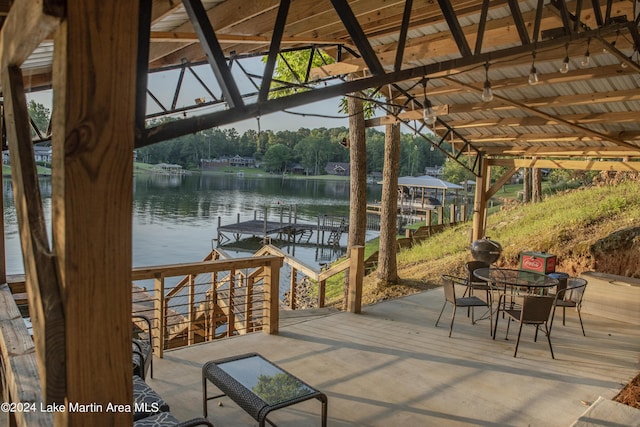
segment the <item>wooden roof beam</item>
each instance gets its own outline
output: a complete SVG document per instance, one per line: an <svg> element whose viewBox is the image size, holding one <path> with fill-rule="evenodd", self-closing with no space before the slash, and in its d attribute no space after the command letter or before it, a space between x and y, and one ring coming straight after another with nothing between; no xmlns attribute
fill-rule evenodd
<svg viewBox="0 0 640 427"><path fill-rule="evenodd" d="M636 172L640 171L640 161L611 161L589 160L572 160L526 159L486 159L490 166L514 167L521 168L567 169L572 170L614 171L629 171Z"/></svg>
<svg viewBox="0 0 640 427"><path fill-rule="evenodd" d="M492 147L484 146L483 151L488 155L538 157L570 157L611 158L640 158L640 146L638 150L627 150L611 146L590 147L558 146L535 146L506 148L501 146L497 147Z"/></svg>
<svg viewBox="0 0 640 427"><path fill-rule="evenodd" d="M604 141L616 144L604 139L596 136L576 135L571 135L566 132L559 132L555 133L522 133L520 134L510 133L486 135L474 135L464 134L465 139L475 144L498 143L502 142L507 143L512 143L521 142L530 144L535 143L573 143L578 142L582 143L593 142L600 144ZM632 132L623 132L623 136L626 141L636 141L640 140L640 131L634 131ZM626 148L634 151L638 149L639 145L626 144ZM622 135L618 132L606 134L612 137ZM619 149L622 147L615 147Z"/></svg>
<svg viewBox="0 0 640 427"><path fill-rule="evenodd" d="M248 20L265 12L271 10L275 10L279 5L279 0L248 1L242 0L228 0L217 4L206 12L206 14L216 32L219 33L243 20ZM154 62L183 48L187 47L189 43L181 45L178 43L153 43L150 48L149 59L150 63ZM193 31L193 27L189 21L172 30L178 32L189 32ZM193 58L186 58L190 60Z"/></svg>
<svg viewBox="0 0 640 427"><path fill-rule="evenodd" d="M199 41L196 32L175 32L151 31L151 42L182 43L195 43ZM218 40L221 44L230 43L234 43L251 44L268 46L271 41L272 37L268 36L241 35L237 34L223 34L217 33ZM281 44L324 45L332 45L343 44L343 40L331 39L308 38L296 37L282 37Z"/></svg>
<svg viewBox="0 0 640 427"><path fill-rule="evenodd" d="M445 33L441 32L436 34L409 40L405 49L405 63L431 56L436 57L455 54L459 51L456 43ZM492 45L510 43L520 43L521 41L517 34L511 30L512 18L502 18L489 21L484 36L486 40L492 41ZM358 66L357 72L366 69L364 62L357 58L347 58L340 62L312 69L311 76L317 78L346 74L342 65L347 63L349 67ZM396 43L392 43L385 45L380 45L375 47L380 62L384 65L392 65L395 59ZM541 22L541 28L554 28L562 24L560 19L552 12L545 8ZM616 6L616 15L633 16L633 2L618 2ZM463 28L468 38L471 42L475 41L478 25L471 25ZM536 57L540 61L555 58L564 53L553 52L539 52ZM536 19L536 10L522 14L527 27L532 25ZM484 46L486 52L488 46Z"/></svg>
<svg viewBox="0 0 640 427"><path fill-rule="evenodd" d="M66 2L59 0L34 0L27 2L14 2L10 9L0 33L0 55L4 65L21 65L38 46L44 40L57 29L63 19Z"/></svg>
<svg viewBox="0 0 640 427"><path fill-rule="evenodd" d="M525 116L527 117L493 118L469 120L455 120L447 121L448 125L459 130L469 128L484 128L488 127L495 128L505 127L512 128L516 127L537 126L560 125L558 121L540 117ZM611 112L595 114L591 113L583 114L564 115L562 118L570 122L578 122L582 124L622 123L637 122L638 118L638 113L634 111L632 112ZM437 123L435 128L438 129Z"/></svg>

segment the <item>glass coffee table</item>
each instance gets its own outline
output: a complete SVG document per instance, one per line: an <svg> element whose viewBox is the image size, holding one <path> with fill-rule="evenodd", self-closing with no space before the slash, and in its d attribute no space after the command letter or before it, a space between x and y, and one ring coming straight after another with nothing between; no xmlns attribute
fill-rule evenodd
<svg viewBox="0 0 640 427"><path fill-rule="evenodd" d="M267 422L272 425L271 421L267 420L267 415L272 411L314 398L320 400L322 407L322 426L326 427L327 419L327 399L326 395L306 384L296 377L280 368L257 353L251 353L207 362L202 368L203 414L206 419L208 412L207 404L209 400L215 399L226 395L257 421L261 427ZM209 397L207 391L207 381L211 381L223 394Z"/></svg>

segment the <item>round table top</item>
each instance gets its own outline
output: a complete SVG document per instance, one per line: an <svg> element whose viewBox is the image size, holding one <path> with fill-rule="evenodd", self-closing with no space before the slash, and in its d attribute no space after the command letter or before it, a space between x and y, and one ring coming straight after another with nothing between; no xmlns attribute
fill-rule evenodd
<svg viewBox="0 0 640 427"><path fill-rule="evenodd" d="M558 284L558 280L541 273L513 269L499 268L495 268L479 268L474 271L474 275L480 279L493 283L514 286L537 288L546 288L554 286Z"/></svg>

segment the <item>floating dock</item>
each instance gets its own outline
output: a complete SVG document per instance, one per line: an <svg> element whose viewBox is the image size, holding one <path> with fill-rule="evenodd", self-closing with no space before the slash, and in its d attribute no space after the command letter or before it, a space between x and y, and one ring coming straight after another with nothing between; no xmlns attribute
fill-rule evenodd
<svg viewBox="0 0 640 427"><path fill-rule="evenodd" d="M264 208L263 217L259 219L256 210L253 220L240 221L240 215L235 223L223 225L218 217L217 238L218 245L223 245L235 239L237 243L244 236L257 237L266 240L273 237L295 243L300 242L308 243L315 231L318 245L337 245L343 233L348 232L348 220L343 217L324 215L318 217L317 224L307 223L298 223L296 209L287 206L278 206L279 212L279 221L268 220L268 210Z"/></svg>

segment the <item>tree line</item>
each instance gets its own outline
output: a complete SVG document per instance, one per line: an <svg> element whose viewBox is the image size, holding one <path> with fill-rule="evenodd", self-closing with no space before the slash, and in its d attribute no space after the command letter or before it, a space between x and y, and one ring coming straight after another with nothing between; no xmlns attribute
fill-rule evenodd
<svg viewBox="0 0 640 427"><path fill-rule="evenodd" d="M300 128L296 131L278 131L266 130L259 132L250 129L241 135L234 129L211 129L137 149L137 160L147 163L174 163L189 169L199 169L201 160L237 156L255 158L265 170L277 173L289 171L295 166L301 165L309 175L322 175L328 162L349 162L349 151L346 146L348 139L348 129L344 127L311 129ZM400 171L401 175L423 175L426 166L443 165L446 156L438 150L432 150L430 142L421 137L403 133L401 137L401 150ZM367 172L382 172L384 156L384 132L371 128L366 130L367 150Z"/></svg>

